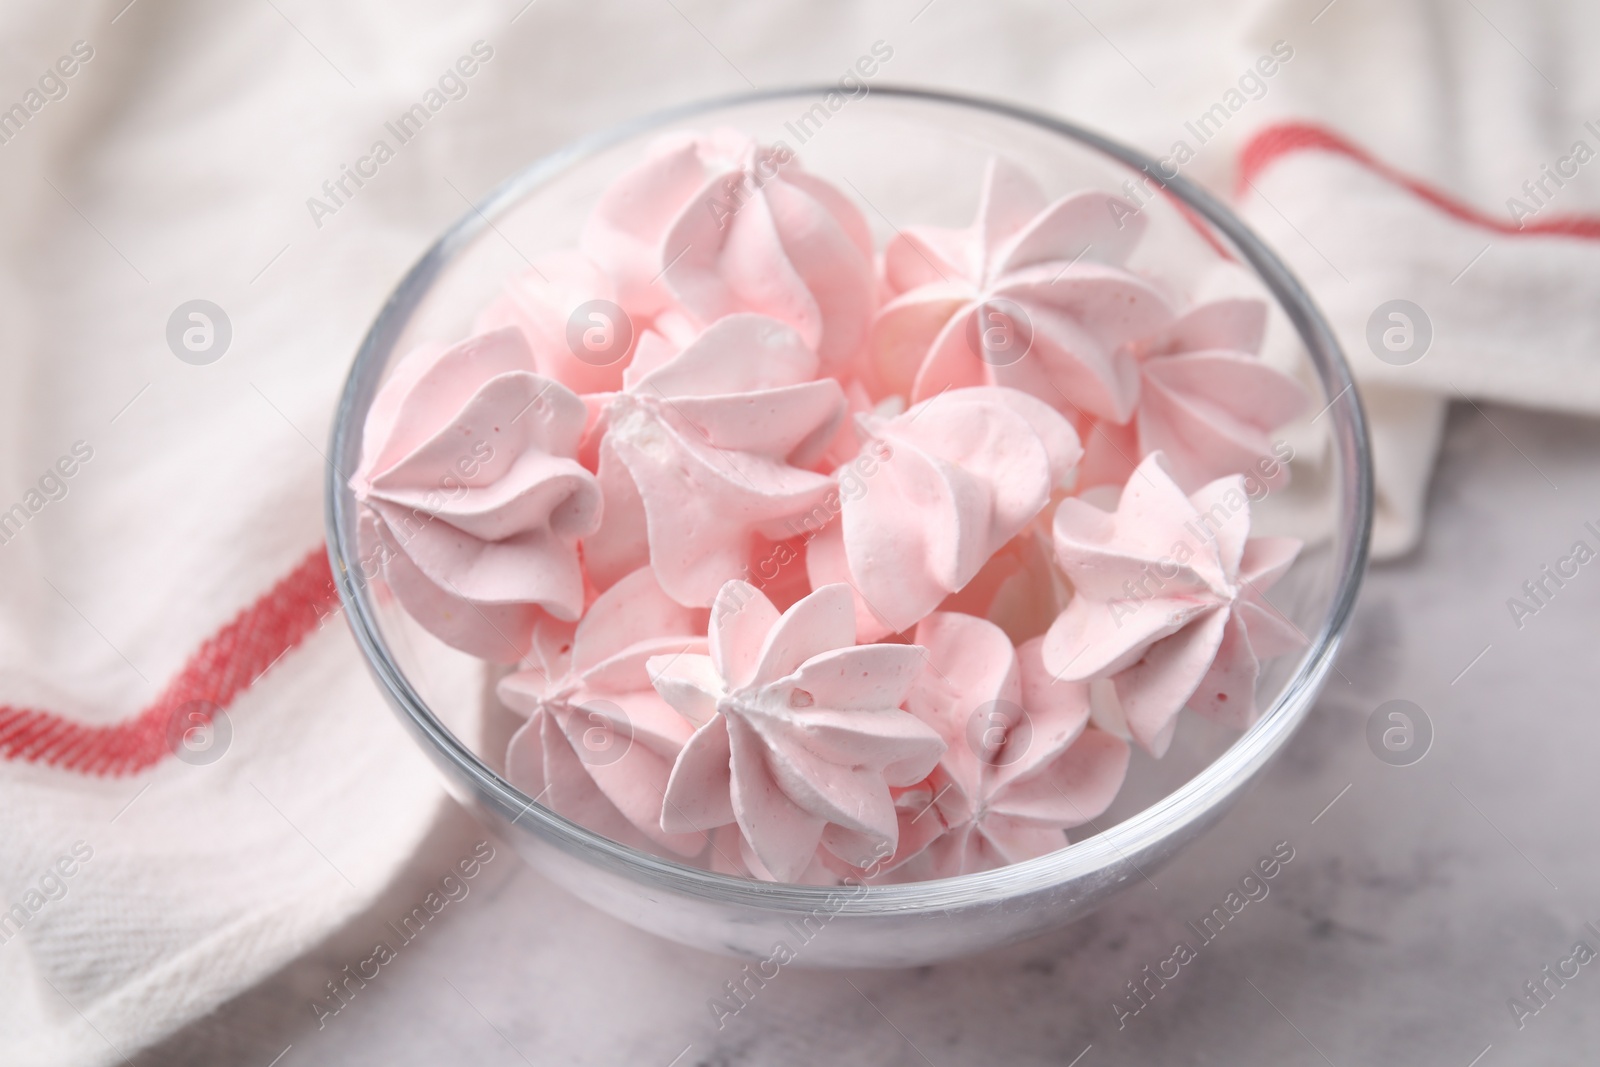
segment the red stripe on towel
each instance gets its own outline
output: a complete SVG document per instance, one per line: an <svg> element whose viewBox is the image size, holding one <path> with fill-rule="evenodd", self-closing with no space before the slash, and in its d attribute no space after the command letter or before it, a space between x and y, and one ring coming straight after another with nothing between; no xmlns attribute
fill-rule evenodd
<svg viewBox="0 0 1600 1067"><path fill-rule="evenodd" d="M148 768L173 752L169 739L174 718L182 711L183 729L209 722L217 709L226 708L286 653L300 644L333 611L338 599L325 549L317 547L286 576L199 646L154 702L124 722L106 726L86 725L43 710L0 705L0 757L45 764L96 776L125 776Z"/></svg>
<svg viewBox="0 0 1600 1067"><path fill-rule="evenodd" d="M1600 239L1600 217L1575 215L1554 216L1541 221L1528 220L1519 225L1508 218L1492 216L1385 163L1352 142L1324 127L1308 123L1289 122L1265 127L1252 136L1240 153L1236 194L1241 197L1255 179L1274 162L1300 151L1322 151L1341 155L1354 161L1457 220L1511 236L1524 235L1567 236L1588 239Z"/></svg>

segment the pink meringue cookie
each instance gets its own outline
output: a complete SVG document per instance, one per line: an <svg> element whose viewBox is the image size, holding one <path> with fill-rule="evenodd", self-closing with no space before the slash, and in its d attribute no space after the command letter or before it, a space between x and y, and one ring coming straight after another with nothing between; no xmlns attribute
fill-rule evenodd
<svg viewBox="0 0 1600 1067"><path fill-rule="evenodd" d="M910 629L949 596L965 587L993 555L1044 509L1053 489L1067 483L1082 450L1070 424L1046 404L1017 391L992 386L948 391L892 418L858 419L860 430L885 458L875 474L860 479L857 492L840 494L840 521L825 528L809 547L807 564L813 585L847 581L859 597L858 626L868 639Z"/></svg>
<svg viewBox="0 0 1600 1067"><path fill-rule="evenodd" d="M609 277L583 255L568 251L542 257L525 273L510 280L503 291L477 318L475 333L513 326L521 331L530 348L537 372L580 394L617 391L640 331L618 303L618 294Z"/></svg>
<svg viewBox="0 0 1600 1067"><path fill-rule="evenodd" d="M1259 299L1226 299L1198 306L1161 332L1136 344L1141 381L1140 400L1134 418L1124 425L1102 424L1085 435L1084 486L1124 482L1141 456L1161 450L1174 479L1186 493L1229 474L1242 474L1272 489L1286 485L1289 469L1275 452L1270 434L1305 411L1308 394L1293 380L1257 358L1265 325L1266 307Z"/></svg>
<svg viewBox="0 0 1600 1067"><path fill-rule="evenodd" d="M767 869L744 836L737 823L729 823L709 833L711 845L710 867L714 872L760 881L784 881ZM820 846L804 870L790 881L795 884L831 886L841 884L841 873L853 873L855 869L836 859Z"/></svg>
<svg viewBox="0 0 1600 1067"><path fill-rule="evenodd" d="M1040 638L1016 648L998 627L970 615L940 612L928 617L917 628L916 639L927 647L930 665L907 698L906 709L937 729L948 749L927 781L899 795L900 849L884 868L895 881L950 877L1034 858L1066 846L1065 830L1090 822L1108 807L1125 777L1130 751L1123 741L1089 725L1090 710L1087 684L1054 681L1042 665Z"/></svg>
<svg viewBox="0 0 1600 1067"><path fill-rule="evenodd" d="M421 351L402 363L376 397L364 429L363 458L350 486L363 507L364 550L378 555L383 575L403 605L424 627L457 648L496 662L514 662L526 653L540 611L573 621L583 609L584 587L576 543L599 526L602 497L597 479L574 460L585 421L584 405L568 388L533 372L533 359L521 334L509 329L479 335L444 350Z"/></svg>
<svg viewBox="0 0 1600 1067"><path fill-rule="evenodd" d="M580 242L584 251L617 279L623 305L640 320L676 309L695 327L703 328L725 315L747 311L771 316L791 325L819 355L826 373L837 371L861 347L875 303L870 232L858 208L831 184L803 170L791 151L782 145L762 146L737 131L720 130L708 135L688 133L663 138L640 165L620 177L604 194L587 223Z"/></svg>
<svg viewBox="0 0 1600 1067"><path fill-rule="evenodd" d="M763 868L779 881L795 881L810 868L819 846L847 862L861 867L893 852L899 828L889 788L921 781L936 764L945 746L935 731L899 707L926 662L922 648L899 644L857 645L850 589L839 584L820 588L781 614L749 583L734 581L722 588L712 612L709 656L654 657L647 664L658 692L696 727L671 771L662 818L665 831L690 832L736 823Z"/></svg>
<svg viewBox="0 0 1600 1067"><path fill-rule="evenodd" d="M1043 635L1056 619L1071 593L1054 566L1048 506L1023 532L999 549L967 585L941 602L939 611L960 612L986 619L1000 627L1016 645Z"/></svg>
<svg viewBox="0 0 1600 1067"><path fill-rule="evenodd" d="M794 533L784 524L816 507L831 489L831 478L807 469L830 443L846 406L842 390L834 379L816 379L817 357L792 328L764 316L741 314L719 320L683 349L609 399L604 415L598 474L605 495L606 523L584 546L592 577L601 586L619 572L650 563L666 593L686 605L708 606L726 581L742 575L755 536L782 541Z"/></svg>
<svg viewBox="0 0 1600 1067"><path fill-rule="evenodd" d="M1056 408L1123 422L1132 416L1139 393L1138 372L1130 344L1157 332L1174 318L1169 305L1153 286L1120 267L1144 230L1144 218L1124 200L1097 192L1083 192L1049 203L1037 185L1017 167L995 157L987 166L976 221L964 231L911 226L888 242L884 259L885 282L893 297L874 317L869 340L867 378L877 395L902 394L919 401L950 388L1000 384L1025 391Z"/></svg>
<svg viewBox="0 0 1600 1067"><path fill-rule="evenodd" d="M692 732L690 725L655 693L645 666L650 657L706 652L705 611L685 608L664 594L647 567L629 575L597 598L576 626L545 619L536 630L533 665L502 678L497 689L501 702L529 719L511 738L507 754L507 779L561 814L614 839L631 843L641 837L688 857L704 850L703 834L668 834L660 828L662 800L673 763Z"/></svg>
<svg viewBox="0 0 1600 1067"><path fill-rule="evenodd" d="M1062 501L1053 520L1057 562L1075 587L1074 596L1044 638L1043 661L1050 674L1064 681L1090 681L1097 721L1124 725L1130 736L1158 757L1166 750L1184 705L1234 728L1247 726L1255 717L1254 689L1262 660L1303 645L1304 637L1263 595L1296 558L1301 542L1287 538L1249 538L1249 499L1240 476L1218 479L1187 497L1163 467L1161 453L1153 453L1134 470L1112 515L1074 498Z"/></svg>

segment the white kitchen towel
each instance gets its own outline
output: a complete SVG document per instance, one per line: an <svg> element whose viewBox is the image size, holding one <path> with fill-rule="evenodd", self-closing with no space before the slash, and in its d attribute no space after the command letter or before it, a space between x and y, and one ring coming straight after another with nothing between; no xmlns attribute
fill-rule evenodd
<svg viewBox="0 0 1600 1067"><path fill-rule="evenodd" d="M115 1063L268 974L369 901L427 830L440 797L429 770L383 707L332 607L318 548L327 423L355 346L387 290L428 241L501 177L576 136L669 103L756 87L834 80L880 40L893 51L874 80L951 88L1053 111L1165 158L1187 143L1182 172L1232 200L1311 287L1353 360L1374 422L1380 501L1378 546L1391 555L1415 542L1446 403L1468 397L1600 412L1596 335L1600 290L1600 71L1586 52L1600 36L1600 9L1508 0L1227 0L1179 5L1122 0L712 4L707 0L506 0L207 3L202 0L13 1L0 12L0 517L0 667L0 1063ZM321 189L383 136L384 123L422 101L428 125L330 213ZM480 57L470 78L441 79L466 54ZM221 707L210 733L183 734Z"/></svg>
<svg viewBox="0 0 1600 1067"><path fill-rule="evenodd" d="M454 54L434 55L440 39L470 45L480 27L465 17L370 4L342 30L352 45L339 62L363 81L354 92L271 5L118 3L6 5L0 16L0 586L0 1055L7 1067L119 1062L307 949L377 895L434 822L442 796L425 758L394 724L333 607L322 538L321 489L329 412L356 340L397 275L453 211L400 210L345 239L313 244L303 200L352 145L365 146L375 113L425 89ZM177 336L179 358L167 337L173 310L197 298L216 304L208 326L180 315Z"/></svg>

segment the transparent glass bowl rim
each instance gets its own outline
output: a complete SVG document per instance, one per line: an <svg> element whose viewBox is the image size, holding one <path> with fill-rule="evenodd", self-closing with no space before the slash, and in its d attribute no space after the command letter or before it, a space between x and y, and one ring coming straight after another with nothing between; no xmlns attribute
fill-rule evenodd
<svg viewBox="0 0 1600 1067"><path fill-rule="evenodd" d="M520 823L568 854L637 883L718 904L802 911L827 906L844 915L901 914L943 910L1036 892L1091 876L1131 856L1165 854L1187 827L1206 820L1281 747L1310 708L1347 626L1367 560L1373 507L1372 475L1365 416L1337 340L1308 295L1287 268L1224 204L1180 175L1168 179L1153 159L1078 125L1007 103L912 87L872 86L869 95L972 110L1051 132L1142 172L1223 235L1278 301L1303 341L1330 403L1326 411L1339 467L1338 548L1333 599L1308 655L1261 718L1192 779L1121 823L1045 856L992 870L939 880L854 888L841 903L841 888L754 881L707 871L623 846L546 809L491 769L441 722L408 681L381 633L367 583L358 580L349 563L359 561L355 504L340 468L352 469L359 456L361 430L354 413L366 411L395 343L437 276L502 214L572 165L639 134L726 109L784 99L814 99L835 87L822 85L774 89L708 99L643 116L572 142L506 179L449 228L409 271L390 295L360 346L335 417L326 489L330 561L349 624L370 668L393 705L459 777L512 824Z"/></svg>

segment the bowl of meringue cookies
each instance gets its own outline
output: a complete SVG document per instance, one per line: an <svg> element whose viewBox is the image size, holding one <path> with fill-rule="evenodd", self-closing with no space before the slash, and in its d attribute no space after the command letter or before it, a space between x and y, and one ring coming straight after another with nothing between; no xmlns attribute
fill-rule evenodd
<svg viewBox="0 0 1600 1067"><path fill-rule="evenodd" d="M1335 339L1295 279L1228 209L1174 171L1086 130L1003 104L866 85L763 93L682 108L588 138L514 175L453 226L398 285L359 351L336 421L329 474L330 551L347 618L379 684L460 799L537 869L593 905L669 939L737 956L809 967L910 965L975 952L1060 926L1144 878L1218 819L1307 716L1338 645L1364 567L1372 504L1364 418Z"/></svg>

